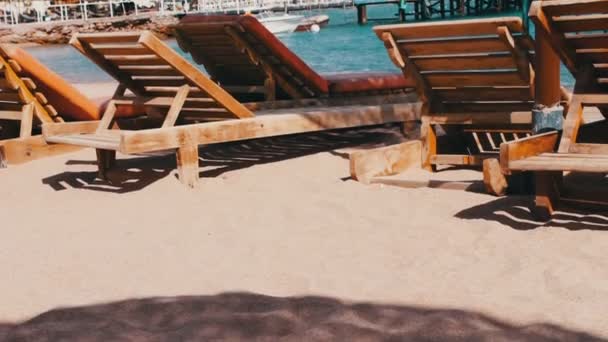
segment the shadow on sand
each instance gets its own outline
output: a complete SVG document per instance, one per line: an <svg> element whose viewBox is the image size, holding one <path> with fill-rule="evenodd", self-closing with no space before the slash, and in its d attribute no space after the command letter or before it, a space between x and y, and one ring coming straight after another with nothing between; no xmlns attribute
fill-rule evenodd
<svg viewBox="0 0 608 342"><path fill-rule="evenodd" d="M583 332L569 330L553 324L541 323L519 326L513 325L483 314L464 310L436 309L368 303L346 303L332 298L316 297L291 297L283 298L245 293L228 293L212 296L175 297L136 299L98 305L52 310L20 324L11 324L0 325L0 341L55 341L59 340L82 341L200 341L218 340L247 341L423 341L601 341L603 340Z"/></svg>
<svg viewBox="0 0 608 342"><path fill-rule="evenodd" d="M227 172L247 168L255 165L275 162L338 149L354 147L361 148L370 148L402 141L403 137L398 125L385 125L385 126L361 129L349 129L274 137L203 146L199 147L199 163L205 169L200 172L199 177L217 177ZM58 191L71 188L120 193L137 191L171 174L176 164L174 152L166 152L155 155L148 155L118 160L116 165L108 174L109 181L98 179L96 171L65 172L45 178L41 181ZM95 165L95 160L69 160L67 165ZM348 159L348 154L332 153L338 156Z"/></svg>

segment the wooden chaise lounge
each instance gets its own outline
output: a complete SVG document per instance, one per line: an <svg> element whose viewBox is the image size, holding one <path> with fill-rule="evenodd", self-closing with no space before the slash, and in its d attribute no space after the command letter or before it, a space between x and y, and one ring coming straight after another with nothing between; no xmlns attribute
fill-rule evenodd
<svg viewBox="0 0 608 342"><path fill-rule="evenodd" d="M98 119L100 110L98 105L86 98L59 76L47 68L24 50L16 46L8 44L0 44L0 163L3 167L9 164L16 164L42 157L75 150L73 146L47 145L42 136L34 134L40 131L38 125L46 123L61 122L65 120L89 120Z"/></svg>
<svg viewBox="0 0 608 342"><path fill-rule="evenodd" d="M43 133L48 142L70 144L96 148L100 173L103 177L106 170L114 164L116 151L127 154L176 149L179 176L182 182L192 188L198 181L198 145L340 128L417 120L420 105L415 102L408 103L329 106L313 106L301 108L289 108L290 101L245 105L239 102L194 66L150 32L131 33L78 34L72 38L71 44L119 82L115 95L100 121L86 123L49 124L43 127ZM137 121L138 130L112 129L113 116L118 111L131 111L133 115L141 112L142 118ZM263 110L267 106L280 109ZM126 94L128 89L133 95Z"/></svg>
<svg viewBox="0 0 608 342"><path fill-rule="evenodd" d="M383 42L393 63L400 68L407 77L415 80L417 93L424 104L421 112L422 166L432 171L439 165L480 165L485 158L498 158L500 143L526 137L532 133L532 110L534 103L534 93L533 42L525 31L520 18L516 17L498 18L374 26L374 31Z"/></svg>
<svg viewBox="0 0 608 342"><path fill-rule="evenodd" d="M174 29L179 46L186 52L190 53L195 62L204 66L211 78L219 84L236 98L242 101L250 101L328 97L355 97L365 95L384 95L411 91L414 85L411 79L407 79L400 73L372 72L337 74L319 74L288 48L268 30L253 16L200 15L194 14L183 17Z"/></svg>
<svg viewBox="0 0 608 342"><path fill-rule="evenodd" d="M536 25L537 31L541 30L563 63L574 76L576 80L573 96L564 123L561 139L556 131L501 145L500 161L504 173L510 173L514 171L533 171L535 175L536 199L536 215L541 218L548 218L552 214L560 196L563 172L568 171L587 173L608 173L608 144L578 142L579 130L583 122L583 109L588 106L597 106L606 118L608 111L608 33L608 0L587 0L583 1L556 0L533 2L529 15ZM588 204L596 201L607 203L606 194L602 194L599 198L567 198L571 200L577 200ZM599 142L608 142L608 134L598 134ZM606 122L599 121L600 127L606 127ZM555 148L559 138L559 145L555 153Z"/></svg>

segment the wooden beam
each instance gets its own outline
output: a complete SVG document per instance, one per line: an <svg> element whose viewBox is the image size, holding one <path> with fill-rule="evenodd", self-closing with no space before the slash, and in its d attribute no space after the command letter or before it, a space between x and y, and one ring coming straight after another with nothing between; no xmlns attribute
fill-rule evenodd
<svg viewBox="0 0 608 342"><path fill-rule="evenodd" d="M420 141L411 141L398 144L366 150L362 150L351 153L349 157L350 167L350 174L352 178L365 184L369 184L372 178L378 176L393 175L404 171L409 168L416 167L420 168L421 164L421 145Z"/></svg>
<svg viewBox="0 0 608 342"><path fill-rule="evenodd" d="M32 128L34 112L34 105L30 103L23 105L21 122L20 127L20 138L25 138L31 136L32 132Z"/></svg>
<svg viewBox="0 0 608 342"><path fill-rule="evenodd" d="M58 144L47 144L42 135L37 135L24 138L19 138L4 140L0 140L0 149L4 150L4 158L6 165L14 165L21 164L35 160L76 151L80 150L82 147L72 145Z"/></svg>
<svg viewBox="0 0 608 342"><path fill-rule="evenodd" d="M100 125L101 121L97 120L98 121L81 121L61 123L51 123L42 125L42 132L45 139L54 136L58 135L75 134L91 134L96 132Z"/></svg>
<svg viewBox="0 0 608 342"><path fill-rule="evenodd" d="M175 97L168 111L164 121L161 127L163 128L170 127L174 126L185 102L187 98L190 89L188 85L182 85L177 92Z"/></svg>
<svg viewBox="0 0 608 342"><path fill-rule="evenodd" d="M499 37L507 47L511 53L514 62L522 79L529 84L532 84L534 79L534 71L529 60L527 52L520 49L516 44L510 32L506 26L501 26L496 29Z"/></svg>
<svg viewBox="0 0 608 342"><path fill-rule="evenodd" d="M255 118L179 126L168 128L122 132L120 151L124 153L135 153L180 147L184 136L189 136L199 144L207 144L282 135L342 128L377 125L386 123L416 120L419 116L420 105L409 103L377 106L362 106L306 108L298 108L280 113L272 112L276 115L261 115Z"/></svg>

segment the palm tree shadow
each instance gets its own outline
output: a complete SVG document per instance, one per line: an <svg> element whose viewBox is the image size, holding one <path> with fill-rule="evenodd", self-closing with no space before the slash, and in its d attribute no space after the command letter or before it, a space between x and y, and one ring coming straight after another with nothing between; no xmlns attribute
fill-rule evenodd
<svg viewBox="0 0 608 342"><path fill-rule="evenodd" d="M249 341L437 341L603 341L585 332L569 330L554 324L540 323L518 326L478 312L454 309L443 309L370 303L349 303L333 298L312 296L298 297L276 297L247 293L225 293L211 296L164 297L133 299L105 304L51 310L20 324L0 324L0 340L11 341L15 340L42 341L62 339L96 341L127 340L164 341L201 341L216 340Z"/></svg>
<svg viewBox="0 0 608 342"><path fill-rule="evenodd" d="M199 150L199 163L203 168L198 177L207 178L217 177L227 172L248 168L257 165L276 162L334 150L353 147L362 148L370 148L403 141L404 137L397 125L385 125L374 127L336 130L313 133L298 134L201 146ZM107 180L98 179L96 171L85 171L81 172L67 171L43 179L42 183L58 191L70 188L117 193L126 193L140 190L153 183L171 174L175 167L175 155L171 150L158 153L118 160L115 167L108 173ZM67 165L96 165L94 160L69 160ZM333 155L348 159L348 154L337 153Z"/></svg>

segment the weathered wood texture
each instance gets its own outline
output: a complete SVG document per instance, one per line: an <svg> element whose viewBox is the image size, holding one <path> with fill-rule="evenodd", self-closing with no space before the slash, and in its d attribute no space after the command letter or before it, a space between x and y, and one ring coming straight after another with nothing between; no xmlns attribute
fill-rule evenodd
<svg viewBox="0 0 608 342"><path fill-rule="evenodd" d="M24 138L19 138L4 140L0 140L0 146L4 151L4 161L5 165L16 165L47 157L73 152L81 149L82 147L73 145L59 144L48 144L41 135Z"/></svg>
<svg viewBox="0 0 608 342"><path fill-rule="evenodd" d="M508 185L506 178L501 171L499 160L495 158L490 158L483 161L483 180L486 191L490 194L497 196L503 196L506 192Z"/></svg>
<svg viewBox="0 0 608 342"><path fill-rule="evenodd" d="M480 163L482 159L475 156L489 151L479 148L479 134L487 136L480 125L485 125L494 132L510 132L516 124L510 118L510 112L529 112L533 107L535 74L533 66L533 42L525 32L520 18L514 17L499 18L375 26L374 31L384 43L390 58L396 66L402 69L405 76L416 80L418 94L425 103L423 108L421 134L422 144L422 166L432 170L436 164L454 162L461 164ZM438 138L436 129L438 125L467 126L473 123L466 117L475 117L478 125L476 131L471 133L476 144L472 148L462 147L471 151L469 159L439 152ZM493 153L497 153L500 142L492 138ZM527 131L531 131L531 123Z"/></svg>
<svg viewBox="0 0 608 342"><path fill-rule="evenodd" d="M358 151L351 153L349 157L350 167L350 174L352 178L365 184L369 184L370 180L376 176L383 176L396 174L413 167L420 167L421 155L421 145L420 141L410 141L402 143L368 150Z"/></svg>
<svg viewBox="0 0 608 342"><path fill-rule="evenodd" d="M608 102L608 91L602 82L604 75L603 61L608 59L608 41L604 32L608 29L608 0L586 0L582 1L563 0L537 1L531 4L530 15L537 28L537 37L545 50L553 50L537 54L538 58L543 57L545 80L549 89L542 100L547 102L554 96L555 79L559 79L559 71L551 54L556 54L576 78L575 88L568 109L561 138L556 152L557 133L549 133L521 141L506 143L501 146L501 167L506 174L515 171L534 171L536 186L536 213L542 218L549 218L559 201L563 171L571 171L593 173L608 173L608 145L577 143L578 132L582 124L584 106L601 105Z"/></svg>

